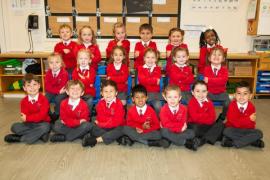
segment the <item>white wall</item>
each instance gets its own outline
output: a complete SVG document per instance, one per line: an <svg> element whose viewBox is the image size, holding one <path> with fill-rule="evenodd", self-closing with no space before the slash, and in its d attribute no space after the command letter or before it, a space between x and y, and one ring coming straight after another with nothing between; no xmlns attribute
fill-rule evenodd
<svg viewBox="0 0 270 180"><path fill-rule="evenodd" d="M235 12L216 12L212 13L204 12L191 12L187 5L193 1L189 0L182 0L181 27L187 24L197 25L210 25L216 29L221 39L222 43L225 47L228 47L230 52L246 52L251 49L251 37L246 35L246 30L247 22L246 17L248 4L249 0L240 0L239 10ZM27 32L25 25L28 14L34 13L39 15L39 30L33 30L34 51L51 51L54 45L58 40L47 39L46 37L44 5L39 8L35 9L28 8L23 11L16 11L11 9L11 0L1 0L1 9L3 16L3 22L0 22L0 44L3 52L3 50L10 51L26 51L29 47ZM199 37L185 37L185 41L189 46L191 52L198 52L199 42ZM159 51L165 51L167 40L157 40ZM108 40L98 40L101 51L105 50ZM136 40L131 40L132 44L131 49L133 49ZM4 24L4 27L1 25ZM0 19L1 21L1 14Z"/></svg>

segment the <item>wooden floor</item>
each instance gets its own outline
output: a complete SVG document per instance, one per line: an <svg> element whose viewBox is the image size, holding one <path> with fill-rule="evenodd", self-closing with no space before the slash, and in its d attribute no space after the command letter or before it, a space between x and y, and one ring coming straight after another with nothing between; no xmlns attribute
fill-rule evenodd
<svg viewBox="0 0 270 180"><path fill-rule="evenodd" d="M270 133L270 109L269 111L270 100L255 100L258 121L257 127L263 130L266 146L263 150L250 147L242 149L233 149L221 148L219 143L214 146L206 145L196 152L190 151L182 147L171 146L169 149L151 148L138 144L131 147L125 147L119 146L115 143L107 146L100 144L93 148L82 148L79 141L71 143L56 144L48 143L47 144L39 143L34 145L16 144L6 144L3 140L4 136L10 132L10 127L12 123L18 120L19 114L19 99L0 99L0 180L17 179L21 180L28 179L52 179L57 180L80 179L92 179L96 180L111 179L121 180L122 179L155 179L153 180L164 179L168 180L175 179L208 179L216 180L221 179L229 180L233 179L258 180L267 180L270 176L270 152L269 148L270 141L269 137Z"/></svg>

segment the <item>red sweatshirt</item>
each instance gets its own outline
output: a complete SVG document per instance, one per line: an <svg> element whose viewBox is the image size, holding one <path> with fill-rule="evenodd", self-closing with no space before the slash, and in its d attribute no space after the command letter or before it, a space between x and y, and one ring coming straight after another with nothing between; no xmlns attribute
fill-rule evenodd
<svg viewBox="0 0 270 180"><path fill-rule="evenodd" d="M59 73L56 77L53 77L53 75L51 69L50 69L46 72L45 79L45 88L46 92L53 94L59 94L60 90L65 86L68 81L68 75L67 71L63 68L62 67Z"/></svg>
<svg viewBox="0 0 270 180"><path fill-rule="evenodd" d="M174 64L171 67L169 74L169 80L170 78L169 84L173 84L178 85L182 92L183 91L190 91L190 87L194 80L194 76L192 72L191 67L187 66L180 68Z"/></svg>
<svg viewBox="0 0 270 180"><path fill-rule="evenodd" d="M89 48L87 48L83 45L85 44L81 44L77 45L77 46L74 51L75 55L76 58L77 56L77 55L80 49L86 49L90 50L90 51L93 55L91 63L91 67L92 67L96 70L97 70L99 62L101 61L101 55L98 45L94 44L93 44L87 47Z"/></svg>
<svg viewBox="0 0 270 180"><path fill-rule="evenodd" d="M172 55L172 52L174 48L179 47L188 49L188 48L187 44L183 43L178 46L175 46L171 44L168 44L166 47L166 52L169 52L170 51ZM172 60L172 56L171 55L165 59L167 60L166 64L166 72L168 75L171 66L173 62Z"/></svg>
<svg viewBox="0 0 270 180"><path fill-rule="evenodd" d="M129 73L128 66L126 64L122 64L120 70L116 70L114 64L112 63L107 66L107 76L111 78L110 79L116 82L117 84L118 92L127 92L128 87L127 82Z"/></svg>
<svg viewBox="0 0 270 180"><path fill-rule="evenodd" d="M212 66L206 66L204 72L204 76L207 77L208 77L208 82L207 84L208 88L208 92L209 92L213 94L218 94L226 92L226 86L228 79L228 71L226 67L224 66L221 67L216 76L215 75L211 67Z"/></svg>
<svg viewBox="0 0 270 180"><path fill-rule="evenodd" d="M91 68L88 70L83 74L80 69L78 66L73 72L72 75L72 79L75 80L79 80L83 83L85 87L84 94L89 94L94 97L95 97L96 91L94 85L96 77L96 70L95 72L94 68L89 67Z"/></svg>
<svg viewBox="0 0 270 180"><path fill-rule="evenodd" d="M139 66L138 69L138 78L139 84L144 85L148 92L160 92L160 85L156 83L161 79L161 68L158 66L156 66L152 72L149 72L148 68L144 68L143 66Z"/></svg>
<svg viewBox="0 0 270 180"><path fill-rule="evenodd" d="M129 126L135 128L139 128L143 130L143 133L146 133L161 129L160 128L160 124L157 116L155 112L151 107L147 105L147 108L144 114L141 117L137 111L136 106L132 106L128 111L127 118L127 123L126 121L127 126ZM150 129L145 129L144 130L143 125L146 121L149 121L150 123Z"/></svg>
<svg viewBox="0 0 270 180"><path fill-rule="evenodd" d="M204 69L206 65L207 59L212 48L202 47L200 49L199 59L198 66L198 71L201 75L202 74L204 73ZM221 45L217 45L214 47L218 47L223 48Z"/></svg>
<svg viewBox="0 0 270 180"><path fill-rule="evenodd" d="M192 97L188 105L188 122L190 123L203 124L210 125L214 123L216 119L215 109L213 104L211 100L208 99L208 103L207 101L203 103L203 104L202 108L199 103L195 97Z"/></svg>
<svg viewBox="0 0 270 180"><path fill-rule="evenodd" d="M173 114L170 109L167 103L161 108L160 113L160 119L162 127L165 128L169 129L172 132L178 133L182 132L182 129L187 120L187 111L186 107L180 104L179 105L179 109L176 114Z"/></svg>
<svg viewBox="0 0 270 180"><path fill-rule="evenodd" d="M103 99L99 101L96 108L97 114L97 125L102 128L113 128L124 125L125 121L124 117L125 115L125 111L121 101L122 100L116 99L116 102L114 102L109 106L111 107L106 107L106 101Z"/></svg>
<svg viewBox="0 0 270 180"><path fill-rule="evenodd" d="M72 69L76 68L77 63L76 58L76 56L74 54L74 50L77 45L77 43L73 41L71 41L66 47L63 42L60 42L56 44L54 48L54 52L56 52L62 55L62 58L64 62L65 66L65 68L69 68L68 69L72 68ZM66 54L64 53L64 49L68 49L70 52Z"/></svg>
<svg viewBox="0 0 270 180"><path fill-rule="evenodd" d="M46 97L40 93L39 92L38 99L35 103L33 103L28 100L28 96L27 96L22 99L20 104L21 112L22 113L26 115L26 120L25 122L35 123L44 122L50 122L50 118L48 114L49 110L49 103Z"/></svg>
<svg viewBox="0 0 270 180"><path fill-rule="evenodd" d="M244 129L254 129L256 125L256 122L251 120L249 116L256 112L254 105L249 101L248 104L247 109L243 112L245 113L241 113L237 105L237 104L236 100L233 100L230 104L228 108L227 117L227 121L225 125L227 127L239 128Z"/></svg>
<svg viewBox="0 0 270 180"><path fill-rule="evenodd" d="M107 60L109 60L111 56L112 50L116 45L117 47L117 43L118 41L114 39L114 40L109 41L109 43L106 49L106 54ZM122 46L126 51L126 57L127 63L129 66L129 56L130 48L130 44L129 40L126 39L122 41Z"/></svg>
<svg viewBox="0 0 270 180"><path fill-rule="evenodd" d="M150 41L148 46L146 47L144 47L144 45L141 41L136 43L134 52L138 51L139 52L139 56L138 57L133 60L135 60L134 64L134 68L137 69L138 67L143 65L144 63L144 53L147 48L150 48L156 51L157 51L157 47L155 42L151 41Z"/></svg>
<svg viewBox="0 0 270 180"><path fill-rule="evenodd" d="M89 121L89 111L87 103L81 99L79 103L73 111L69 104L68 105L69 98L67 98L61 102L60 109L60 118L64 123L67 127L74 128L79 126L80 124L80 120L83 119Z"/></svg>

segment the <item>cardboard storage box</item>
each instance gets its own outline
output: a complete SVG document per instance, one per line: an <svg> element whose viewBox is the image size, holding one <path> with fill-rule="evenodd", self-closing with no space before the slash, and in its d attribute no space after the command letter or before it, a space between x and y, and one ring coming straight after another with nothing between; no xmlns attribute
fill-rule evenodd
<svg viewBox="0 0 270 180"><path fill-rule="evenodd" d="M252 76L253 72L252 70L252 66L238 66L234 67L234 75L237 76Z"/></svg>

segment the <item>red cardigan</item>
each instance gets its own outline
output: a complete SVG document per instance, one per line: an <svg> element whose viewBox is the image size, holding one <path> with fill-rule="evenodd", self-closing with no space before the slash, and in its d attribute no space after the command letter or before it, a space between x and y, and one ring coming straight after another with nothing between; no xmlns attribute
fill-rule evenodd
<svg viewBox="0 0 270 180"><path fill-rule="evenodd" d="M198 71L201 75L202 74L204 73L204 69L206 65L207 59L209 55L209 53L212 48L208 48L205 46L206 47L201 47L200 50L199 58L198 67ZM222 46L217 44L215 47L218 47L223 48Z"/></svg>
<svg viewBox="0 0 270 180"><path fill-rule="evenodd" d="M21 101L20 105L21 113L25 114L26 116L26 120L25 122L35 123L44 122L50 122L50 118L48 114L49 110L49 103L46 97L40 93L39 93L37 102L33 103L28 100L28 96L24 97Z"/></svg>
<svg viewBox="0 0 270 180"><path fill-rule="evenodd" d="M107 60L109 60L111 56L112 50L116 45L117 47L117 43L118 41L114 39L114 40L109 41L108 45L106 49L106 54ZM127 64L129 64L129 56L130 48L130 44L129 40L126 39L122 41L122 46L126 51L126 56Z"/></svg>
<svg viewBox="0 0 270 180"><path fill-rule="evenodd" d="M70 45L65 46L63 42L60 42L56 44L54 48L54 52L56 52L62 55L62 58L65 65L65 68L72 69L76 68L77 63L76 56L74 54L74 50L77 45L77 43L73 41L72 41L68 44ZM64 53L64 49L69 49L70 51L70 52L66 54Z"/></svg>
<svg viewBox="0 0 270 180"><path fill-rule="evenodd" d="M139 84L144 85L148 92L160 92L160 85L157 84L157 82L160 78L161 80L161 68L158 66L157 65L151 73L148 70L148 68L144 68L143 66L139 66L138 69L138 78Z"/></svg>
<svg viewBox="0 0 270 180"><path fill-rule="evenodd" d="M81 71L79 67L78 67L73 71L72 75L72 79L75 80L79 80L83 83L85 87L84 94L89 94L94 97L95 97L96 91L94 86L96 75L96 70L95 72L94 68L89 67L91 68L83 74Z"/></svg>
<svg viewBox="0 0 270 180"><path fill-rule="evenodd" d="M210 125L214 123L216 119L216 115L214 106L211 100L208 99L208 102L205 102L202 107L201 107L199 103L195 97L192 97L188 105L188 122L190 123L203 124Z"/></svg>
<svg viewBox="0 0 270 180"><path fill-rule="evenodd" d="M145 46L141 43L143 42L138 42L136 43L134 52L138 51L139 52L139 56L133 60L135 61L134 63L134 68L136 69L140 66L144 65L144 53L147 48L150 48L156 51L157 51L157 47L155 42L151 41L150 41L148 46L147 47L143 47Z"/></svg>
<svg viewBox="0 0 270 180"><path fill-rule="evenodd" d="M118 92L127 92L128 87L127 82L129 73L128 66L126 64L122 64L120 70L116 70L113 63L112 63L107 66L107 76L111 78L110 79L116 82L117 84Z"/></svg>
<svg viewBox="0 0 270 180"><path fill-rule="evenodd" d="M168 44L166 47L166 52L171 51L172 54L173 49L177 47L185 48L188 49L188 48L187 44L183 43L178 46L175 46L171 44ZM167 60L166 64L166 72L168 75L171 65L173 64L172 57L171 55L165 59Z"/></svg>
<svg viewBox="0 0 270 180"><path fill-rule="evenodd" d="M98 45L94 44L93 44L87 47L89 48L87 48L83 45L85 44L78 44L74 51L76 57L77 57L78 51L81 49L86 49L90 50L90 51L93 55L94 56L90 59L92 60L91 63L91 67L92 67L96 70L97 70L99 62L101 61L101 55Z"/></svg>
<svg viewBox="0 0 270 180"><path fill-rule="evenodd" d="M217 76L215 76L213 71L210 65L205 67L204 74L205 77L208 77L208 81L207 85L208 87L208 91L213 94L218 94L226 92L226 86L228 79L228 71L226 67L224 66L222 66L218 72Z"/></svg>
<svg viewBox="0 0 270 180"><path fill-rule="evenodd" d="M182 91L190 91L190 87L194 80L194 76L192 72L191 67L187 66L180 68L174 64L171 67L169 74L169 79L170 79L169 83L177 85L181 90Z"/></svg>
<svg viewBox="0 0 270 180"><path fill-rule="evenodd" d="M63 68L62 67L57 77L53 77L53 75L51 69L50 69L46 72L45 79L45 88L46 92L53 94L59 94L60 90L65 86L68 81L68 75L67 71Z"/></svg>
<svg viewBox="0 0 270 180"><path fill-rule="evenodd" d="M102 128L113 128L124 125L125 121L124 117L125 115L125 111L121 101L122 100L116 99L116 102L113 102L109 108L107 107L106 106L106 101L103 99L99 101L96 108L97 114L97 119L96 117L97 123L97 125Z"/></svg>
<svg viewBox="0 0 270 180"><path fill-rule="evenodd" d="M147 104L147 108L143 116L140 116L137 111L136 106L132 106L128 111L126 125L135 128L139 128L143 130L143 133L146 133L161 129L160 128L160 124L157 116L154 110L148 105ZM150 129L143 129L143 125L146 121L150 121Z"/></svg>
<svg viewBox="0 0 270 180"><path fill-rule="evenodd" d="M161 108L160 113L160 118L161 124L163 128L167 128L172 132L178 133L182 132L182 129L185 124L186 124L187 118L187 111L186 107L180 104L179 105L179 109L177 113L175 114L172 113L167 103Z"/></svg>
<svg viewBox="0 0 270 180"><path fill-rule="evenodd" d="M61 102L60 109L60 118L64 123L67 127L74 128L79 126L80 124L80 120L83 119L89 121L89 111L87 103L81 99L79 103L73 111L68 104L68 102L69 98L67 98Z"/></svg>
<svg viewBox="0 0 270 180"><path fill-rule="evenodd" d="M225 124L226 127L240 128L243 129L254 129L256 125L256 122L251 120L250 117L250 115L256 112L254 105L249 101L248 104L247 109L243 112L245 113L241 113L237 105L237 104L236 100L233 100L230 104L228 108L227 117L227 121Z"/></svg>

